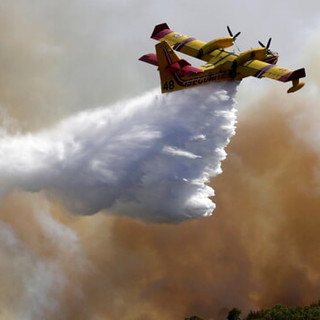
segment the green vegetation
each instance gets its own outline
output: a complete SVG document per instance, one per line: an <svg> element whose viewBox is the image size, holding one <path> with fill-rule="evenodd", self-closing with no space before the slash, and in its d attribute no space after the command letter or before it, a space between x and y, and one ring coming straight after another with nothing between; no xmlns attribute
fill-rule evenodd
<svg viewBox="0 0 320 320"><path fill-rule="evenodd" d="M214 320L212 318L208 319L205 319L201 317L195 315L187 318L184 319L187 320Z"/></svg>
<svg viewBox="0 0 320 320"><path fill-rule="evenodd" d="M293 307L289 307L281 305L277 305L270 309L263 310L257 311L251 311L248 315L244 320L320 320L320 300L318 303L307 306L302 307L302 306Z"/></svg>
<svg viewBox="0 0 320 320"><path fill-rule="evenodd" d="M282 305L276 305L272 308L263 310L256 311L252 311L244 318L240 318L241 310L237 308L234 308L229 311L227 316L227 320L320 320L320 299L318 303L314 303L309 306L303 306L289 307ZM209 319L205 319L198 316L193 316L188 318L185 318L185 320L211 320Z"/></svg>
<svg viewBox="0 0 320 320"><path fill-rule="evenodd" d="M234 308L230 310L227 317L227 320L240 320L240 318L241 310L237 308Z"/></svg>

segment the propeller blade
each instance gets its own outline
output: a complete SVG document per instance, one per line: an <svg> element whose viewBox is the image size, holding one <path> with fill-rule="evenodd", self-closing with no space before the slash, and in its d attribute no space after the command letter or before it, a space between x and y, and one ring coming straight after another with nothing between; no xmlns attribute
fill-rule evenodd
<svg viewBox="0 0 320 320"><path fill-rule="evenodd" d="M231 38L232 36L233 40L237 40L235 39L242 33L240 32L239 32L234 35L233 34L229 26L227 26L227 29L230 36Z"/></svg>
<svg viewBox="0 0 320 320"><path fill-rule="evenodd" d="M240 51L237 45L236 46L236 42L235 42L237 37L241 34L241 32L237 32L234 36L229 26L227 26L227 29L230 36L231 37L233 38L233 41L237 48L239 52L240 52Z"/></svg>
<svg viewBox="0 0 320 320"><path fill-rule="evenodd" d="M242 32L238 32L235 36L233 36L234 41L241 33Z"/></svg>
<svg viewBox="0 0 320 320"><path fill-rule="evenodd" d="M258 41L258 43L259 43L261 47L265 48L265 46L262 42Z"/></svg>
<svg viewBox="0 0 320 320"><path fill-rule="evenodd" d="M270 37L268 41L266 49L267 47L267 50L270 46L272 38Z"/></svg>

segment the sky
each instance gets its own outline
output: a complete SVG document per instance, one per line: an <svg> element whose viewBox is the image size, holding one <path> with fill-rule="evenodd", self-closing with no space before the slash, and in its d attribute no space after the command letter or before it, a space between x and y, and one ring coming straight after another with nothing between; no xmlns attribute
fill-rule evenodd
<svg viewBox="0 0 320 320"><path fill-rule="evenodd" d="M1 316L7 319L70 319L182 319L193 314L224 319L228 309L237 306L247 311L280 303L292 305L312 303L320 298L319 285L320 271L318 225L320 221L319 204L320 176L319 147L319 97L320 73L317 61L320 44L320 4L315 1L255 1L160 1L132 0L54 1L0 0L0 60L2 67L0 74L0 133L2 138L12 134L28 136L53 127L60 121L71 118L83 111L109 106L142 95L160 85L155 67L137 61L141 55L154 51L154 40L149 38L155 24L166 22L172 29L204 41L227 35L227 24L234 32L242 31L236 43L244 51L272 37L271 49L280 53L279 65L292 69L306 67L306 87L294 94L287 95L288 84L277 83L267 79L246 79L239 85L236 97L238 113L236 134L227 148L227 158L222 164L223 173L211 180L210 184L215 190L214 202L217 206L212 217L195 220L173 225L145 223L135 219L111 216L106 211L88 217L77 215L44 191L36 192L14 189L1 200L0 296Z"/></svg>

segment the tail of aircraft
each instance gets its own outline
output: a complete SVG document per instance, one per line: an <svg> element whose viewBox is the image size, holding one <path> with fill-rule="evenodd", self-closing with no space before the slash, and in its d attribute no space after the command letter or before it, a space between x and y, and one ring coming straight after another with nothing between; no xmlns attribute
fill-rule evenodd
<svg viewBox="0 0 320 320"><path fill-rule="evenodd" d="M158 70L160 74L161 86L162 93L173 91L177 90L178 85L173 74L181 69L179 62L181 60L177 54L170 47L167 42L164 41L159 43L155 46L156 50L156 54L149 54L142 56L139 60L158 66Z"/></svg>
<svg viewBox="0 0 320 320"><path fill-rule="evenodd" d="M156 53L158 60L158 68L160 76L161 86L162 93L177 90L178 86L179 86L174 76L174 73L179 71L181 68L179 64L180 59L176 53L172 50L166 41L158 43L155 47L156 47Z"/></svg>
<svg viewBox="0 0 320 320"><path fill-rule="evenodd" d="M185 60L180 58L169 45L166 41L162 41L155 46L156 50L156 54L149 54L142 56L139 60L158 66L158 68L160 75L161 85L161 89L162 93L174 91L184 89L186 85L184 81L179 76L191 76L195 74L202 73L203 70L192 66Z"/></svg>

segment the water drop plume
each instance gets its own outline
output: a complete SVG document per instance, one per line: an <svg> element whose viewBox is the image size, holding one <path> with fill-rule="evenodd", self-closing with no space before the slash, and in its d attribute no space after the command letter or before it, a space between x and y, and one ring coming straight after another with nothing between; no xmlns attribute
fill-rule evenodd
<svg viewBox="0 0 320 320"><path fill-rule="evenodd" d="M31 191L45 190L59 199L72 211L79 214L92 214L107 208L114 213L134 217L150 222L164 222L172 223L210 215L215 207L210 197L214 195L213 189L206 184L210 178L221 172L220 163L226 156L224 149L235 132L236 113L234 97L237 84L226 83L219 85L215 84L163 95L153 91L137 98L122 102L110 107L86 111L65 120L49 130L27 135L10 135L2 134L0 141L0 176L3 183L0 191L3 196L15 188Z"/></svg>

